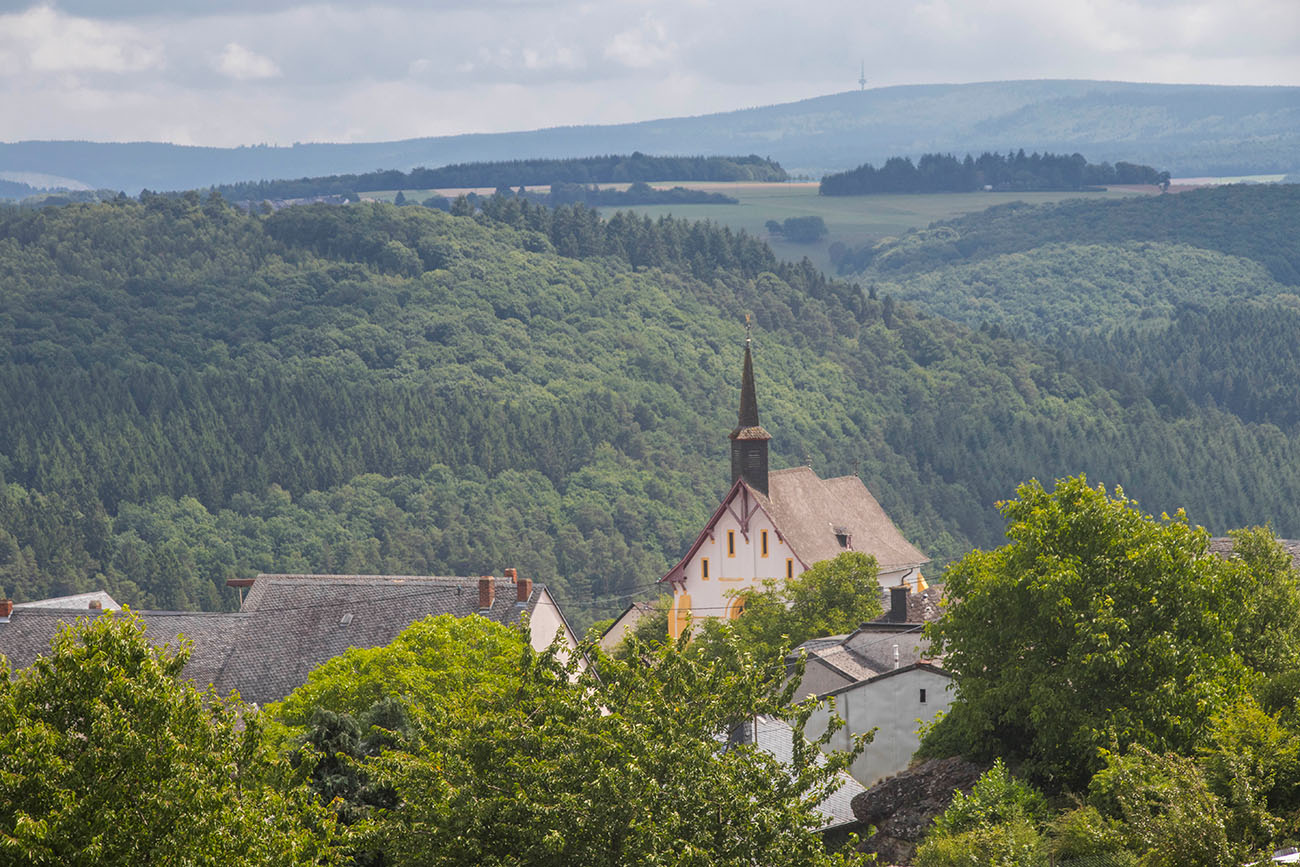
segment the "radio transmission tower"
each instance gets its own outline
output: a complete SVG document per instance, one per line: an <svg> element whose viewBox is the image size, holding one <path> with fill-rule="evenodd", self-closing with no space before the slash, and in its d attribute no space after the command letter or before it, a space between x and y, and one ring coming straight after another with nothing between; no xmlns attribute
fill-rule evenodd
<svg viewBox="0 0 1300 867"><path fill-rule="evenodd" d="M865 77L865 61L862 62L860 77L858 81L861 90L865 90L865 84L867 83L867 79Z"/></svg>

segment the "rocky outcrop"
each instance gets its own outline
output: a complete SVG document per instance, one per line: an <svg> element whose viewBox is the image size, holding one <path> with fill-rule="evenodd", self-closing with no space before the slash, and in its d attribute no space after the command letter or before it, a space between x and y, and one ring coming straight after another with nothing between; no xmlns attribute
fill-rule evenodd
<svg viewBox="0 0 1300 867"><path fill-rule="evenodd" d="M925 760L895 776L879 782L853 799L851 805L856 818L877 827L876 833L865 840L861 847L862 851L878 853L878 864L909 864L916 847L936 817L945 810L957 790L968 791L989 766L973 763L959 757Z"/></svg>

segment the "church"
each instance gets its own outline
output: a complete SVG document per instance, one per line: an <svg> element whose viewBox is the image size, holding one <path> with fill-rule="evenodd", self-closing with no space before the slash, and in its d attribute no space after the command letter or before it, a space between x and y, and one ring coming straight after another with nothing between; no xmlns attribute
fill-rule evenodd
<svg viewBox="0 0 1300 867"><path fill-rule="evenodd" d="M729 591L761 587L765 581L792 579L817 562L850 550L870 554L878 561L880 588L905 587L918 592L926 588L920 569L930 560L907 541L857 475L820 479L809 466L770 471L768 450L771 435L760 425L750 342L746 339L738 422L731 434L731 487L683 558L659 582L672 588L673 601L669 617L669 636L677 638L693 618L716 617L736 618L742 605Z"/></svg>

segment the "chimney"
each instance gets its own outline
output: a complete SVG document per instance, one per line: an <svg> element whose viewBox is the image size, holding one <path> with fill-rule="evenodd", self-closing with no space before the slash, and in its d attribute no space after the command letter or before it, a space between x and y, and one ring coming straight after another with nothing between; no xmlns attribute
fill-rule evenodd
<svg viewBox="0 0 1300 867"><path fill-rule="evenodd" d="M890 589L890 609L886 618L888 622L897 623L907 623L907 613L909 590L908 585L901 585Z"/></svg>
<svg viewBox="0 0 1300 867"><path fill-rule="evenodd" d="M522 606L527 604L531 597L533 586L533 582L531 578L522 578L517 580L517 604ZM509 569L507 573L515 573L515 569Z"/></svg>
<svg viewBox="0 0 1300 867"><path fill-rule="evenodd" d="M8 619L12 613L14 605L13 601L10 599L0 600L0 618Z"/></svg>
<svg viewBox="0 0 1300 867"><path fill-rule="evenodd" d="M88 608L91 610L102 610L102 605L101 601L96 599L91 599L88 604Z"/></svg>
<svg viewBox="0 0 1300 867"><path fill-rule="evenodd" d="M512 583L517 582L517 572L516 568L511 567L504 570L504 577L510 579Z"/></svg>
<svg viewBox="0 0 1300 867"><path fill-rule="evenodd" d="M495 592L495 579L490 576L481 576L479 580L479 607L480 611L490 610L494 604Z"/></svg>

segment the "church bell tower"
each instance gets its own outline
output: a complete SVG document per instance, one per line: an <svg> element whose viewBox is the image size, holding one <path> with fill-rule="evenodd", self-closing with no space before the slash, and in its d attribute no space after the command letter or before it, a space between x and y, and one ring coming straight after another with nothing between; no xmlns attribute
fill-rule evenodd
<svg viewBox="0 0 1300 867"><path fill-rule="evenodd" d="M768 442L772 436L760 425L755 390L751 350L751 339L747 336L744 354L743 374L737 427L730 433L731 453L732 483L743 478L747 484L764 495L768 494L769 482Z"/></svg>

